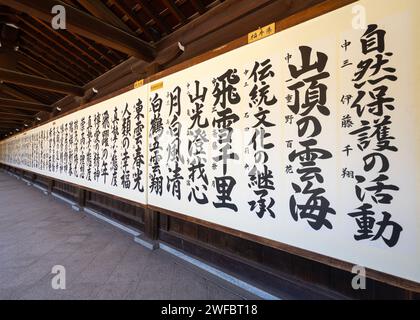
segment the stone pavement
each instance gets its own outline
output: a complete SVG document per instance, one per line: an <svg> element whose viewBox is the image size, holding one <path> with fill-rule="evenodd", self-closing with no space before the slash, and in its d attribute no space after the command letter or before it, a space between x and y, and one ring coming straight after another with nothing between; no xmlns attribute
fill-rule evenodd
<svg viewBox="0 0 420 320"><path fill-rule="evenodd" d="M0 170L0 299L200 299L204 300L221 299L256 299L251 294L209 274L161 250L151 251L134 242L132 236L85 213L73 211L69 205L53 197L44 195L41 191L5 173ZM51 268L55 265L63 265L66 271L66 290L54 290L51 285L54 275Z"/></svg>

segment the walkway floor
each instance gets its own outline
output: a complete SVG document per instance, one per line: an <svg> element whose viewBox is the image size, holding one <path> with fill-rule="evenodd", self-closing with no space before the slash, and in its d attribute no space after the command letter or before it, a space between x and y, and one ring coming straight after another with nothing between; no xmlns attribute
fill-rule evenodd
<svg viewBox="0 0 420 320"><path fill-rule="evenodd" d="M204 299L243 299L256 298L249 293L211 275L161 250L151 251L134 242L132 236L89 215L72 210L69 205L53 197L44 195L41 191L0 171L0 299ZM66 271L66 290L54 290L51 285L54 275L51 270L54 265L63 265Z"/></svg>

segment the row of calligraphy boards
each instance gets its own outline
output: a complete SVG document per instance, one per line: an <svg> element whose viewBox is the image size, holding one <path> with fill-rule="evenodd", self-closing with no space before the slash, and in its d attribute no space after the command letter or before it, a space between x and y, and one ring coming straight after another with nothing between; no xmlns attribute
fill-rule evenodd
<svg viewBox="0 0 420 320"><path fill-rule="evenodd" d="M360 1L181 71L7 139L0 143L0 162L73 183L143 204L147 204L384 272L420 283L419 215L416 196L418 188L418 111L415 107L419 77L414 57L419 9L416 1L401 1L382 6L379 0Z"/></svg>

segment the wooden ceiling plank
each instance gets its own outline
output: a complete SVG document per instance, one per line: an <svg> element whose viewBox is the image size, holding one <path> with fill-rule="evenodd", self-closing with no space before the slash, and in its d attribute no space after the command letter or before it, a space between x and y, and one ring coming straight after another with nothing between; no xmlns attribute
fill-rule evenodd
<svg viewBox="0 0 420 320"><path fill-rule="evenodd" d="M41 19L49 23L52 19L51 8L55 5L60 4L65 8L66 14L66 26L69 31L77 33L85 37L140 59L149 62L153 60L155 55L155 48L148 43L124 31L96 18L61 1L49 0L38 1L28 0L0 0L0 3L27 14Z"/></svg>
<svg viewBox="0 0 420 320"><path fill-rule="evenodd" d="M30 87L42 89L50 91L63 93L68 94L73 94L79 96L83 96L84 92L83 88L75 85L58 81L21 73L6 69L0 67L0 80L17 84Z"/></svg>

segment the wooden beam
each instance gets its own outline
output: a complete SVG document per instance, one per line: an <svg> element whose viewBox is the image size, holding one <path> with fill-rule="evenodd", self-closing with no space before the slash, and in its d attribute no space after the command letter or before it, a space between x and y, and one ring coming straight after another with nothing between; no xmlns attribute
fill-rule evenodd
<svg viewBox="0 0 420 320"><path fill-rule="evenodd" d="M9 123L18 124L16 125L22 124L26 122L29 122L29 119L25 120L13 119L7 119L1 118L0 121L0 123Z"/></svg>
<svg viewBox="0 0 420 320"><path fill-rule="evenodd" d="M9 120L14 119L18 120L27 121L33 120L34 117L32 116L19 115L7 112L7 110L4 111L4 113L2 109L0 112L0 119L4 119Z"/></svg>
<svg viewBox="0 0 420 320"><path fill-rule="evenodd" d="M14 123L0 122L0 128L6 128L13 129L20 128L24 125L22 123L21 125Z"/></svg>
<svg viewBox="0 0 420 320"><path fill-rule="evenodd" d="M20 53L18 60L18 62L27 67L36 70L46 77L47 78L54 80L67 82L68 81L72 82L72 80L43 64L39 61L32 58L32 57L25 55L20 49L19 53Z"/></svg>
<svg viewBox="0 0 420 320"><path fill-rule="evenodd" d="M0 118L4 116L5 117L12 117L15 119L20 119L22 120L31 119L35 117L33 114L28 114L23 111L18 109L8 108L7 109L3 108L0 107Z"/></svg>
<svg viewBox="0 0 420 320"><path fill-rule="evenodd" d="M18 109L30 110L35 111L51 111L51 107L48 105L38 103L30 102L19 100L0 98L0 106L3 107L10 107Z"/></svg>
<svg viewBox="0 0 420 320"><path fill-rule="evenodd" d="M0 129L3 125L5 129L10 127L17 128L29 128L29 124L28 122L26 127L25 125L26 124L22 122L6 121L0 121Z"/></svg>
<svg viewBox="0 0 420 320"><path fill-rule="evenodd" d="M24 122L18 122L7 120L0 120L0 127L2 126L6 128L11 127L16 128L20 128L24 126Z"/></svg>
<svg viewBox="0 0 420 320"><path fill-rule="evenodd" d="M87 38L115 49L145 61L153 61L155 54L155 48L148 43L122 30L92 16L61 1L49 0L38 1L28 0L0 0L0 3L27 14L38 18L50 23L53 17L51 13L51 8L55 5L59 4L65 8L66 16L66 27L68 31L77 33Z"/></svg>
<svg viewBox="0 0 420 320"><path fill-rule="evenodd" d="M0 68L0 80L7 82L13 83L34 88L43 89L49 91L58 92L67 94L71 94L79 96L83 96L84 92L83 88L72 84L67 83L54 80L51 80L36 76L22 73L2 68Z"/></svg>
<svg viewBox="0 0 420 320"><path fill-rule="evenodd" d="M30 39L26 40L22 34L21 39L25 42L22 42L20 49L24 53L32 58L37 60L47 66L61 73L71 80L74 84L78 85L82 85L90 80L85 73L81 74L75 75L74 68L73 70L69 64L62 65L62 59L61 59L48 50L45 52L46 48L43 44L39 43L34 44L34 41Z"/></svg>
<svg viewBox="0 0 420 320"><path fill-rule="evenodd" d="M19 99L28 101L33 102L37 102L37 103L41 102L37 100L28 95L25 94L3 83L4 84L0 84L0 92L2 92Z"/></svg>
<svg viewBox="0 0 420 320"><path fill-rule="evenodd" d="M180 41L186 48L185 52L181 56L165 66L167 67L192 58L199 54L207 52L223 45L269 23L282 20L303 10L325 2L325 0L292 0L284 1L262 0L246 1L226 0L221 4L178 29L157 44L158 52L157 61L159 61L159 57L164 48L168 48L172 44ZM332 2L338 7L356 0L337 0Z"/></svg>

